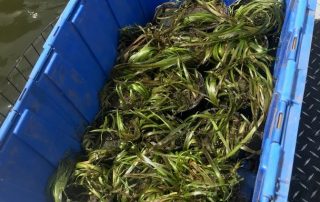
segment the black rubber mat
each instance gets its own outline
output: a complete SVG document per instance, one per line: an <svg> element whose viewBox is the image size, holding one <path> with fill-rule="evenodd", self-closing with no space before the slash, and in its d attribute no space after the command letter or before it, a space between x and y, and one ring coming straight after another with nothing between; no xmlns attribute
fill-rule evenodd
<svg viewBox="0 0 320 202"><path fill-rule="evenodd" d="M309 65L307 80L302 108L302 112L299 127L295 156L293 168L292 179L290 186L289 201L292 202L320 202L320 21L316 21L315 28L313 35L313 39Z"/></svg>

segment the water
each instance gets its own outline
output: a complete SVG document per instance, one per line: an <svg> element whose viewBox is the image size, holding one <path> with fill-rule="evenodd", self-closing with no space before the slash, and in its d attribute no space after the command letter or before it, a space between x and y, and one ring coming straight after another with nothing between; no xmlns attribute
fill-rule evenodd
<svg viewBox="0 0 320 202"><path fill-rule="evenodd" d="M18 96L20 92L15 90L6 79L10 71L16 63L17 58L22 55L24 51L35 38L40 35L41 31L61 13L67 2L67 0L0 0L0 125L8 111L12 106L15 100ZM22 88L24 84L19 78L12 78L13 84ZM30 68L25 64L21 64L21 71L26 73L26 79ZM14 77L19 75L14 73L11 75Z"/></svg>
<svg viewBox="0 0 320 202"><path fill-rule="evenodd" d="M0 0L0 76L5 76L6 74L26 47L41 31L44 27L58 15L64 7L66 0Z"/></svg>

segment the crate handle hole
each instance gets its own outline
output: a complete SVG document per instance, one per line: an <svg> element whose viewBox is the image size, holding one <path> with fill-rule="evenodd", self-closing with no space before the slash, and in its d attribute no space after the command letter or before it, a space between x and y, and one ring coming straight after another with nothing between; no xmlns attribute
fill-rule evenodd
<svg viewBox="0 0 320 202"><path fill-rule="evenodd" d="M295 50L297 46L297 37L294 37L292 46L292 50Z"/></svg>
<svg viewBox="0 0 320 202"><path fill-rule="evenodd" d="M283 117L283 113L279 113L277 123L277 129L280 129L282 127Z"/></svg>

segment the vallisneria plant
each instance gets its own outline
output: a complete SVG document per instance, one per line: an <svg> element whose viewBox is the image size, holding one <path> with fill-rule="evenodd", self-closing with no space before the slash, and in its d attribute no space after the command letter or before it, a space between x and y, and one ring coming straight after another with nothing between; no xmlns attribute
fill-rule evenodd
<svg viewBox="0 0 320 202"><path fill-rule="evenodd" d="M148 201L160 202L209 201L215 202L237 200L241 178L237 172L244 160L260 153L250 148L251 139L259 138L272 96L273 80L270 69L274 61L272 54L281 30L283 17L283 6L280 0L263 0L239 1L230 7L226 7L220 0L185 0L165 3L156 10L154 21L143 27L137 26L124 28L121 33L117 63L113 70L111 81L107 83L101 94L101 111L84 136L82 143L84 152L77 162L67 160L62 162L55 176L55 180L51 186L51 191L55 202L68 201L97 201L106 202L119 201L123 202Z"/></svg>

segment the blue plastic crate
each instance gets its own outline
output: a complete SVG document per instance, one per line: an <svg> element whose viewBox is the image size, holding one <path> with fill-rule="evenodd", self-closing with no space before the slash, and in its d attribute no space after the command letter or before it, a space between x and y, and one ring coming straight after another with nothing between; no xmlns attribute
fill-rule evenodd
<svg viewBox="0 0 320 202"><path fill-rule="evenodd" d="M94 118L99 109L99 92L108 77L115 60L120 27L132 24L143 24L151 20L156 7L167 0L71 0L68 4L44 46L44 50L33 70L23 92L5 121L0 130L0 202L34 202L49 201L46 190L48 179L53 173L64 154L71 151L76 152L80 150L80 139L86 127ZM286 0L286 17L277 54L277 60L274 70L274 76L276 83L274 94L265 128L260 167L256 178L255 189L252 201L286 201L289 187L302 101L306 77L313 29L316 0ZM228 5L235 0L225 1Z"/></svg>

